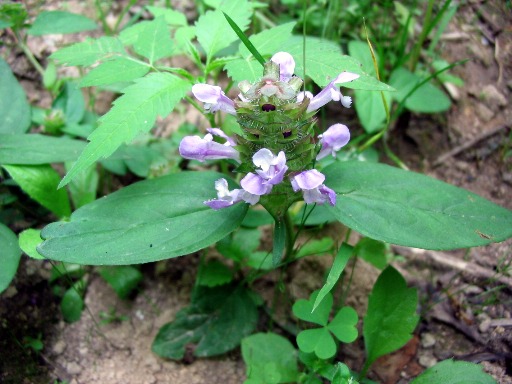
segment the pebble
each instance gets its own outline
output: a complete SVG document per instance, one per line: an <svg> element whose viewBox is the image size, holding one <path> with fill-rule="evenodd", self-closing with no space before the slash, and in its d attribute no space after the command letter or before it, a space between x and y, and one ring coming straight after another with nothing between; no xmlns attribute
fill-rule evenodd
<svg viewBox="0 0 512 384"><path fill-rule="evenodd" d="M491 120L494 116L494 112L489 108L485 105L480 103L476 105L476 109L475 110L478 116L482 121L487 122Z"/></svg>
<svg viewBox="0 0 512 384"><path fill-rule="evenodd" d="M429 348L434 346L436 342L436 340L432 334L427 332L426 332L421 335L421 344L423 348Z"/></svg>
<svg viewBox="0 0 512 384"><path fill-rule="evenodd" d="M58 356L59 355L63 353L66 348L66 343L64 340L60 340L56 342L52 349L53 353Z"/></svg>
<svg viewBox="0 0 512 384"><path fill-rule="evenodd" d="M508 105L507 100L505 96L497 89L495 85L489 84L482 88L481 93L484 99L491 107L491 108L496 107L504 107Z"/></svg>
<svg viewBox="0 0 512 384"><path fill-rule="evenodd" d="M71 362L67 364L66 367L67 372L71 375L77 375L81 373L82 369L82 367L78 364L75 362Z"/></svg>
<svg viewBox="0 0 512 384"><path fill-rule="evenodd" d="M420 356L418 361L420 365L426 368L428 368L434 366L438 361L435 357L427 355L422 355L424 356Z"/></svg>
<svg viewBox="0 0 512 384"><path fill-rule="evenodd" d="M482 333L486 333L488 332L491 325L491 319L484 319L479 325L479 331Z"/></svg>

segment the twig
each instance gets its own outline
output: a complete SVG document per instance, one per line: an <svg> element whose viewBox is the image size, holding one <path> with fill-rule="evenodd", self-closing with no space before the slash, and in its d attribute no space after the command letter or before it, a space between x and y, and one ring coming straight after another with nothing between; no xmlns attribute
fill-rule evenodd
<svg viewBox="0 0 512 384"><path fill-rule="evenodd" d="M506 276L495 271L484 268L474 263L461 260L443 252L404 247L400 246L393 246L393 249L398 253L405 256L421 260L425 262L429 262L460 271L481 279L493 280L512 288L512 277Z"/></svg>
<svg viewBox="0 0 512 384"><path fill-rule="evenodd" d="M483 132L472 139L458 146L438 157L438 159L434 162L433 166L438 166L445 162L448 159L468 149L473 146L479 142L492 136L500 131L510 127L507 125L500 125L487 131Z"/></svg>

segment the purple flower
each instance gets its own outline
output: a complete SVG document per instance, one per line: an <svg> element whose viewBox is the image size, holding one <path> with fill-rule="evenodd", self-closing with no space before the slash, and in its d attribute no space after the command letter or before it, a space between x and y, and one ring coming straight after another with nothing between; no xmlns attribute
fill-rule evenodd
<svg viewBox="0 0 512 384"><path fill-rule="evenodd" d="M205 201L204 203L213 209L216 210L228 207L238 202L243 200L252 205L256 204L259 200L259 196L251 194L243 189L235 189L229 192L228 185L226 180L222 178L215 182L215 189L217 190L217 194L218 198Z"/></svg>
<svg viewBox="0 0 512 384"><path fill-rule="evenodd" d="M304 201L308 204L316 203L321 204L328 202L333 206L336 204L336 193L331 189L327 187L323 184L325 177L322 173L314 169L310 170L304 171L294 176L291 181L291 184L294 191L302 190L303 192Z"/></svg>
<svg viewBox="0 0 512 384"><path fill-rule="evenodd" d="M319 160L329 155L330 153L334 157L336 157L336 152L338 151L349 142L350 138L350 133L348 127L342 124L335 124L330 127L322 134L317 137L321 140L319 142L322 147L315 160Z"/></svg>
<svg viewBox="0 0 512 384"><path fill-rule="evenodd" d="M253 162L256 167L261 168L256 170L256 173L248 173L241 181L241 186L251 194L260 195L269 194L273 186L281 183L287 170L285 153L283 151L279 152L278 156L274 156L270 150L264 148L261 149L253 155Z"/></svg>
<svg viewBox="0 0 512 384"><path fill-rule="evenodd" d="M213 113L219 110L221 110L233 115L236 115L236 111L234 107L234 102L226 96L219 86L214 86L206 84L195 84L192 88L192 92L197 99L205 103L204 107L206 112L211 112Z"/></svg>
<svg viewBox="0 0 512 384"><path fill-rule="evenodd" d="M280 81L284 82L288 82L292 78L295 68L295 62L293 58L289 53L285 52L279 52L272 56L271 61L272 61L279 65L280 73Z"/></svg>
<svg viewBox="0 0 512 384"><path fill-rule="evenodd" d="M349 108L352 102L351 98L347 96L343 96L339 89L334 84L340 84L352 81L360 77L360 75L345 71L339 75L332 81L317 95L312 98L307 110L309 112L317 110L332 100L333 101L340 101L344 107Z"/></svg>
<svg viewBox="0 0 512 384"><path fill-rule="evenodd" d="M212 128L208 134L202 139L198 136L187 136L182 139L179 146L179 151L181 156L187 159L191 159L200 161L220 159L233 159L240 162L240 156L238 151L233 148L234 141L217 128ZM216 135L227 139L226 143L222 144L213 141L212 133Z"/></svg>

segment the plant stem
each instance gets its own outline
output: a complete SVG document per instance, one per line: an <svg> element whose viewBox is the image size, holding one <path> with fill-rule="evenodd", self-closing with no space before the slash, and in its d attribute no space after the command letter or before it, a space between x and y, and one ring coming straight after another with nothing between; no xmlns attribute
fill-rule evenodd
<svg viewBox="0 0 512 384"><path fill-rule="evenodd" d="M29 61L38 72L42 77L44 74L44 70L33 54L25 43L24 39L21 37L17 31L13 31L16 37L18 45L22 50Z"/></svg>
<svg viewBox="0 0 512 384"><path fill-rule="evenodd" d="M434 0L429 0L427 7L427 10L424 17L422 26L422 30L414 47L411 57L410 63L410 67L411 73L415 71L420 55L423 44L429 33L431 29L430 24L434 2Z"/></svg>

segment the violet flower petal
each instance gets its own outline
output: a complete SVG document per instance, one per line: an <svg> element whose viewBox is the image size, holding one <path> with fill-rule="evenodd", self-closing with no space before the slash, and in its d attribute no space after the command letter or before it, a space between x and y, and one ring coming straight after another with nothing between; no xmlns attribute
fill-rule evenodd
<svg viewBox="0 0 512 384"><path fill-rule="evenodd" d="M279 65L280 71L280 81L287 82L293 75L295 68L295 62L293 58L289 53L285 52L279 52L272 56L271 61L272 61Z"/></svg>
<svg viewBox="0 0 512 384"><path fill-rule="evenodd" d="M325 176L321 173L315 169L304 171L294 176L292 180L292 186L295 192L299 190L299 189L306 190L314 189L320 186L325 180Z"/></svg>
<svg viewBox="0 0 512 384"><path fill-rule="evenodd" d="M335 124L330 127L322 134L317 137L320 139L321 149L316 158L317 161L331 154L334 158L336 156L336 152L338 151L349 142L350 138L350 132L347 126L340 124Z"/></svg>
<svg viewBox="0 0 512 384"><path fill-rule="evenodd" d="M214 86L207 84L195 84L192 88L192 92L197 99L205 103L205 110L208 112L215 112L221 110L231 114L236 115L236 111L234 107L234 102L228 98L219 86Z"/></svg>
<svg viewBox="0 0 512 384"><path fill-rule="evenodd" d="M235 140L231 137L225 134L221 129L217 128L207 128L206 130L211 134L225 139L226 141L226 143L224 145L236 146L237 145Z"/></svg>
<svg viewBox="0 0 512 384"><path fill-rule="evenodd" d="M207 134L203 140L198 136L187 136L182 139L179 146L179 151L181 156L187 159L191 159L200 161L220 159L232 159L240 161L240 157L239 152L229 145L225 145L215 142L211 134Z"/></svg>
<svg viewBox="0 0 512 384"><path fill-rule="evenodd" d="M326 104L331 101L340 101L344 107L350 107L351 99L346 97L342 95L340 91L334 84L340 84L352 81L360 77L360 75L345 71L341 73L332 81L317 95L312 98L310 103L307 109L307 112L311 112L318 109Z"/></svg>
<svg viewBox="0 0 512 384"><path fill-rule="evenodd" d="M259 196L267 194L271 191L272 185L267 184L265 179L256 174L252 173L248 173L241 181L240 183L243 189L248 192L254 195L258 195Z"/></svg>

